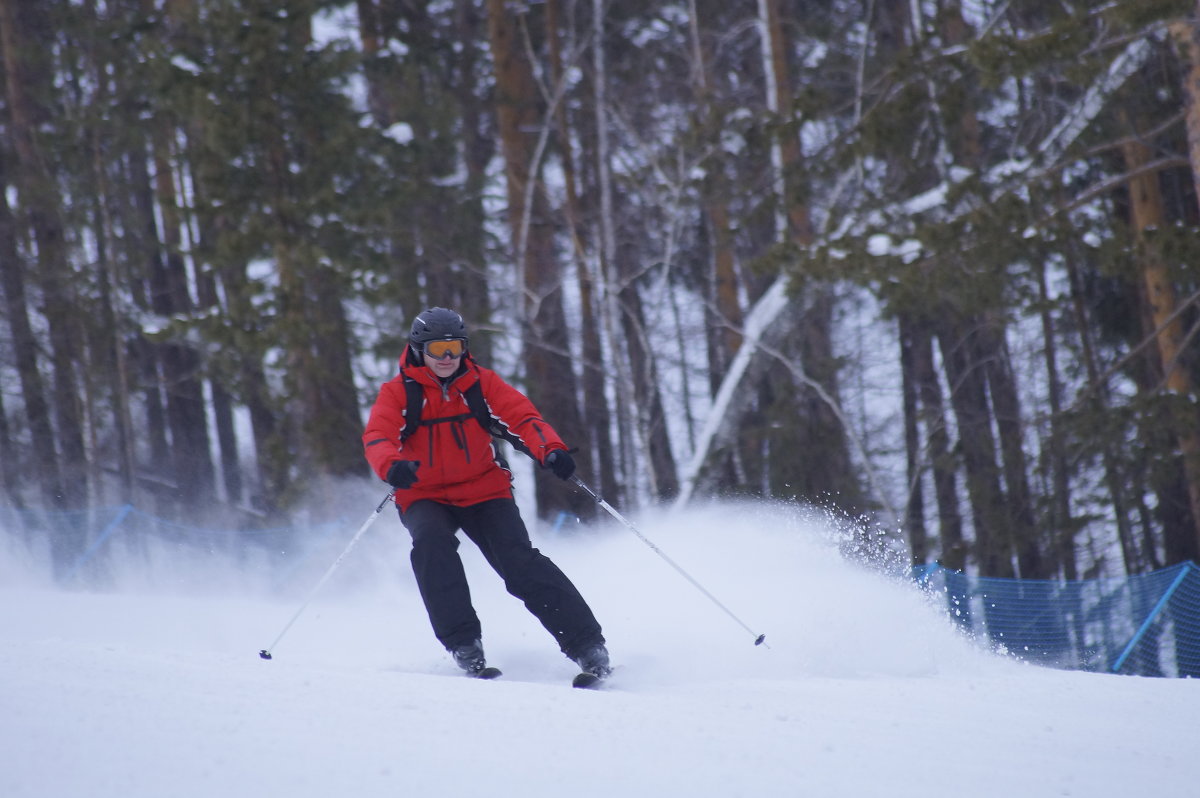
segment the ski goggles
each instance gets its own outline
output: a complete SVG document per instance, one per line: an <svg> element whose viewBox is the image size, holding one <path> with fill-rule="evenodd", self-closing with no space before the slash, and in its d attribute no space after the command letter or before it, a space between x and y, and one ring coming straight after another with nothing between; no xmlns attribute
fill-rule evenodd
<svg viewBox="0 0 1200 798"><path fill-rule="evenodd" d="M466 352L466 341L462 339L447 339L426 342L423 347L423 351L426 356L435 360L439 360L460 358Z"/></svg>

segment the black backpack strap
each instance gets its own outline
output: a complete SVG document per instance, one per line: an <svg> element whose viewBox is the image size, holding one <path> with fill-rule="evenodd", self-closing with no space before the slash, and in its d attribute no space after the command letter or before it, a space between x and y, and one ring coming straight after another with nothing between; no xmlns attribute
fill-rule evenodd
<svg viewBox="0 0 1200 798"><path fill-rule="evenodd" d="M419 429L422 424L429 426L439 423L459 421L475 417L489 434L494 434L486 420L490 418L478 382L474 383L465 394L471 413L433 419L426 421L421 418L424 404L424 390L421 384L409 377L405 376L404 383L406 394L405 423L400 434L401 442L405 441Z"/></svg>
<svg viewBox="0 0 1200 798"><path fill-rule="evenodd" d="M424 393L421 385L410 377L404 376L404 382L406 393L405 424L400 433L401 442L406 440L417 431L420 425L424 401Z"/></svg>
<svg viewBox="0 0 1200 798"><path fill-rule="evenodd" d="M423 422L421 417L424 403L424 388L415 380L406 376L404 380L406 395L405 424L400 433L401 442L406 440L419 429L422 424L429 425L441 422L460 421L473 416L489 435L508 441L516 450L533 458L531 451L497 419L493 417L483 396L481 382L477 379L462 393L471 413Z"/></svg>
<svg viewBox="0 0 1200 798"><path fill-rule="evenodd" d="M491 435L507 441L518 451L533 457L530 451L517 436L509 432L507 428L499 420L492 416L482 392L481 382L477 380L463 392L464 398L471 412L483 429Z"/></svg>

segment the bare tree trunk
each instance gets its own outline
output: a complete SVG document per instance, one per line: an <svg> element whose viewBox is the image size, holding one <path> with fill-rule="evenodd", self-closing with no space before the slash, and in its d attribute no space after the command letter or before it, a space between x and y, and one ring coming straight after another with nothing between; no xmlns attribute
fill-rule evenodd
<svg viewBox="0 0 1200 798"><path fill-rule="evenodd" d="M126 352L121 333L124 327L124 320L118 312L120 288L113 279L113 268L108 245L113 239L111 227L102 208L109 199L107 190L102 185L98 190L96 215L98 314L98 327L93 347L97 379L106 383L112 405L112 419L116 440L113 454L117 475L117 494L121 503L132 503L135 498L135 439L132 420Z"/></svg>
<svg viewBox="0 0 1200 798"><path fill-rule="evenodd" d="M1173 395L1172 426L1181 454L1190 508L1192 529L1189 540L1167 541L1167 548L1191 561L1200 557L1200 458L1200 425L1194 401L1195 387L1188 371L1179 360L1185 332L1177 311L1178 303L1171 275L1152 233L1168 226L1158 172L1140 169L1153 158L1149 146L1137 137L1130 137L1121 145L1127 168L1132 175L1129 183L1132 223L1137 239L1141 271L1152 330L1157 330L1156 343L1167 390Z"/></svg>
<svg viewBox="0 0 1200 798"><path fill-rule="evenodd" d="M1019 400L1003 326L993 312L983 315L977 335L973 336L976 347L976 359L985 370L999 440L1002 469L1006 488L1006 505L1009 511L1008 526L1017 558L1021 578L1044 579L1050 576L1033 513L1032 498L1027 475L1027 464L1023 446L1024 436Z"/></svg>
<svg viewBox="0 0 1200 798"><path fill-rule="evenodd" d="M7 412L4 407L3 392L0 392L0 449L9 454L0 460L0 484L3 488L6 505L13 508L25 508L25 503L21 494L20 465L20 459L12 435Z"/></svg>
<svg viewBox="0 0 1200 798"><path fill-rule="evenodd" d="M1171 31L1184 53L1184 60L1187 71L1184 83L1186 102L1186 124L1189 158L1196 196L1200 202L1200 0L1197 1L1193 15L1189 18L1172 24ZM1191 502L1193 520L1197 527L1196 541L1180 541L1173 547L1175 556L1168 556L1168 562L1175 562L1175 557L1194 560L1200 559L1200 515L1197 504L1200 499L1194 486L1196 472L1189 468L1189 497ZM1179 380L1184 371L1181 366L1176 366L1169 377ZM1186 457L1198 442L1182 442ZM1165 329L1161 336L1169 336ZM1174 362L1164 358L1165 364ZM1160 349L1164 345L1160 336ZM1167 347L1172 347L1168 340Z"/></svg>
<svg viewBox="0 0 1200 798"><path fill-rule="evenodd" d="M645 453L649 493L658 500L673 497L679 493L679 478L668 434L656 367L647 336L646 318L637 281L638 267L628 246L619 246L616 237L616 217L613 203L611 157L607 143L608 132L607 75L604 28L605 10L602 0L593 2L595 25L594 59L595 107L597 130L597 167L601 185L602 262L605 276L609 332L614 341L623 340L625 359L619 353L614 358L617 364L619 384L618 396L625 392L625 408L634 423L638 439L635 444ZM630 467L631 476L636 474L635 468Z"/></svg>
<svg viewBox="0 0 1200 798"><path fill-rule="evenodd" d="M245 477L239 454L239 442L234 414L234 398L228 386L234 377L228 368L212 368L210 374L213 421L219 447L219 459L221 478L227 501L236 506L243 502L245 489ZM211 262L214 242L211 219L203 218L195 220L199 239L196 243L197 272L196 283L198 304L216 317L228 319L228 310L222 307L217 278ZM192 183L197 206L204 204L201 195L205 188L197 177Z"/></svg>
<svg viewBox="0 0 1200 798"><path fill-rule="evenodd" d="M395 37L402 31L399 22L402 0L356 0L359 36L364 56L363 73L365 80L367 107L376 126L385 132L399 120L402 90L396 85L400 79L391 48ZM424 287L417 278L422 269L413 242L413 231L423 229L423 220L415 217L410 209L390 204L379 211L389 217L385 228L389 231L388 258L398 266L389 277L388 294L401 307L398 323L414 318L426 306L425 297L438 297L432 304L455 305L451 296L444 297L434 288L453 281L441 278L442 269L425 269L428 282ZM471 76L476 68L475 60L474 4L469 0L456 0L462 49L456 62L460 76ZM463 124L467 170L467 188L477 198L478 159L472 140L477 130L474 102L463 103ZM469 322L476 323L487 318L485 297L483 302L473 301L457 308ZM486 283L481 280L456 280L464 292L486 291ZM472 351L483 358L487 357L488 341L481 336L472 341ZM406 122L420 122L421 113L404 118ZM460 89L464 98L469 90Z"/></svg>
<svg viewBox="0 0 1200 798"><path fill-rule="evenodd" d="M307 410L307 419L319 421L314 430L314 450L323 472L338 477L362 476L365 468L360 445L362 426L354 377L351 349L353 339L343 304L345 290L338 276L329 265L310 262L307 304L312 323L309 332L309 347L313 353L315 404Z"/></svg>
<svg viewBox="0 0 1200 798"><path fill-rule="evenodd" d="M68 507L84 506L89 494L90 471L83 435L83 422L75 368L84 362L78 310L74 299L58 193L46 153L42 149L38 134L46 117L43 105L51 92L50 69L38 61L52 50L50 23L36 4L4 0L0 2L0 47L3 51L6 91L11 121L11 133L18 157L17 182L22 203L36 241L40 283L49 333L54 385L53 408L62 456L60 465L64 486L55 503ZM56 563L63 566L82 544L80 536L72 540L56 540ZM55 448L49 448L38 456L55 457Z"/></svg>
<svg viewBox="0 0 1200 798"><path fill-rule="evenodd" d="M286 404L272 392L263 367L267 349L279 346L278 337L264 335L265 318L256 304L256 286L248 279L246 265L227 253L240 251L242 247L229 241L236 225L225 205L210 200L221 193L218 174L225 166L214 163L204 144L213 133L208 118L192 117L186 120L195 217L197 273L197 299L202 307L220 307L219 315L229 344L211 366L212 405L214 424L219 444L222 476L228 500L236 505L246 500L257 512L273 517L284 503L289 487L289 467L297 451L306 451L286 435ZM248 411L255 464L251 473L243 466L234 418L234 404L240 402ZM198 24L193 0L184 0L172 6L172 18L192 32Z"/></svg>
<svg viewBox="0 0 1200 798"><path fill-rule="evenodd" d="M616 221L614 215L611 158L609 142L606 53L602 44L605 34L605 0L593 0L592 9L594 30L592 79L593 83L594 145L592 165L598 190L597 213L599 221L599 272L601 280L601 319L613 352L612 358L616 384L615 409L619 429L632 432L632 439L622 435L617 438L627 500L633 497L643 483L641 459L649 448L645 430L633 418L634 379L628 358L621 356L620 334L617 328L621 314L618 297ZM654 479L653 465L646 467L652 483ZM656 486L651 484L651 493L656 493Z"/></svg>
<svg viewBox="0 0 1200 798"><path fill-rule="evenodd" d="M216 273L225 295L230 327L245 345L237 348L235 380L240 387L239 398L248 410L257 462L257 487L251 498L252 506L271 515L280 507L289 483L288 465L290 461L285 420L279 409L281 402L273 395L264 370L260 336L256 334L260 324L244 266L226 264ZM218 241L226 223L219 214L214 221L214 235Z"/></svg>
<svg viewBox="0 0 1200 798"><path fill-rule="evenodd" d="M1043 455L1050 473L1050 533L1055 562L1054 566L1066 580L1076 580L1078 576L1075 547L1075 529L1072 517L1072 487L1066 448L1067 436L1062 428L1063 390L1058 362L1057 329L1051 312L1052 300L1047 282L1045 264L1040 259L1036 267L1046 366L1048 399L1050 407L1049 434L1043 450Z"/></svg>
<svg viewBox="0 0 1200 798"><path fill-rule="evenodd" d="M168 424L171 436L171 463L180 503L193 510L206 505L212 498L214 473L200 370L201 362L199 355L181 336L159 346L167 405ZM165 320L187 316L195 309L188 288L189 280L182 247L182 222L172 167L173 159L169 144L173 131L169 121L159 118L156 122L153 142L156 198L162 225L161 233L162 249L151 261L152 309Z"/></svg>
<svg viewBox="0 0 1200 798"><path fill-rule="evenodd" d="M1071 292L1072 308L1089 385L1095 386L1093 397L1088 403L1099 415L1109 410L1108 392L1103 383L1092 339L1092 330L1094 326L1090 321L1085 304L1083 282L1075 256L1068 250L1065 261ZM1134 543L1129 514L1131 503L1127 495L1126 481L1120 466L1120 458L1106 434L1100 445L1100 454L1104 469L1105 483L1112 503L1114 520L1120 545L1127 570L1133 562Z"/></svg>
<svg viewBox="0 0 1200 798"><path fill-rule="evenodd" d="M50 410L38 361L39 348L28 313L24 269L18 251L15 225L6 193L0 193L0 283L5 299L4 314L8 322L27 423L30 429L33 453L26 472L24 466L25 458L20 457L16 449L6 447L3 458L6 465L32 476L45 504L50 507L63 501L64 487L57 456ZM0 151L0 185L9 185L6 154Z"/></svg>
<svg viewBox="0 0 1200 798"><path fill-rule="evenodd" d="M377 125L381 128L385 129L392 125L396 118L387 79L380 67L385 42L384 21L386 15L380 7L385 0L356 0L359 35L364 57L364 74L367 92L367 105Z"/></svg>
<svg viewBox="0 0 1200 798"><path fill-rule="evenodd" d="M97 178L96 216L97 240L97 277L99 293L99 339L95 347L101 352L97 358L102 380L106 380L111 397L116 438L114 455L118 480L118 497L122 503L132 503L136 498L136 438L132 417L128 356L123 333L126 327L120 281L110 252L109 243L116 241L108 204L115 202L107 177L107 165L101 155L99 141L92 140L93 170Z"/></svg>
<svg viewBox="0 0 1200 798"><path fill-rule="evenodd" d="M1011 553L1012 540L1008 526L1009 512L1001 487L985 379L981 364L974 360L975 348L969 339L973 333L962 320L947 312L940 320L938 334L944 364L951 388L951 402L958 422L959 442L967 477L968 494L973 510L976 558L981 576L1015 577Z"/></svg>
<svg viewBox="0 0 1200 798"><path fill-rule="evenodd" d="M739 301L732 230L725 196L728 189L723 178L724 162L719 139L721 134L719 114L713 106L708 49L700 34L700 22L695 0L689 0L689 13L692 59L693 88L696 98L695 126L701 130L704 140L713 143L712 152L707 159L703 192L703 206L708 228L712 255L710 304L706 309L706 317L709 327L710 388L715 394L722 376L741 344L742 309Z"/></svg>
<svg viewBox="0 0 1200 798"><path fill-rule="evenodd" d="M1024 448L1024 433L1019 394L1006 340L1006 328L1002 313L986 310L973 314L974 333L968 338L975 350L972 359L983 367L999 441L1001 464L1006 488L1005 505L1008 510L1007 535L1015 552L1021 578L1044 578L1050 575L1035 517ZM979 119L968 99L965 109L955 115L948 125L949 143L955 162L976 170L981 167L983 146ZM968 29L957 0L947 3L941 18L943 34L949 43L960 45L968 40ZM974 81L967 81L969 91Z"/></svg>
<svg viewBox="0 0 1200 798"><path fill-rule="evenodd" d="M740 330L744 318L738 296L739 281L736 274L732 227L727 206L716 197L714 187L706 179L706 189L711 199L704 205L712 242L712 283L710 301L706 316L710 332L710 389L715 392L720 383L720 377L728 367L743 340Z"/></svg>
<svg viewBox="0 0 1200 798"><path fill-rule="evenodd" d="M957 465L951 445L943 396L935 367L933 353L933 331L928 319L922 319L914 325L912 352L914 377L921 406L920 419L925 429L926 445L933 474L933 482L938 513L941 556L938 560L944 567L959 571L965 570L967 561L967 547L964 537L957 482Z"/></svg>
<svg viewBox="0 0 1200 798"><path fill-rule="evenodd" d="M653 495L659 499L670 499L679 493L678 474L670 443L654 353L649 340L645 314L639 289L635 279L637 268L632 251L627 247L618 248L617 271L620 288L617 298L621 313L620 322L633 377L634 404L639 425L647 442Z"/></svg>
<svg viewBox="0 0 1200 798"><path fill-rule="evenodd" d="M805 289L813 293L808 311L801 321L801 333L789 348L797 353L808 377L820 387L824 395L806 387L797 398L801 447L806 454L800 479L811 495L838 495L841 503L852 510L861 510L856 477L850 455L846 428L830 403L840 405L838 362L833 350L833 322L836 299L829 283L814 281ZM801 250L811 245L813 238L810 209L804 198L807 193L803 173L804 165L798 130L793 129L791 109L792 99L787 40L780 0L758 0L767 84L767 104L779 129L772 147L779 203L781 207L780 237ZM789 464L795 461L790 451L781 458ZM784 482L796 484L795 475L785 475Z"/></svg>
<svg viewBox="0 0 1200 798"><path fill-rule="evenodd" d="M715 395L743 340L740 330L744 320L740 301L732 228L727 201L728 188L724 174L725 159L720 140L723 130L719 110L713 106L709 48L702 36L696 0L689 0L689 13L692 59L692 80L696 109L693 122L703 140L710 143L711 151L705 166L701 200L708 243L709 257L704 313L710 394ZM732 491L738 483L736 459L739 453L734 449L724 452L723 476L717 477L714 486L717 491Z"/></svg>
<svg viewBox="0 0 1200 798"><path fill-rule="evenodd" d="M264 143L269 176L267 190L272 201L274 217L270 235L279 275L280 327L293 399L288 420L294 427L293 432L304 440L302 461L297 463L303 475L312 479L304 487L324 496L335 487L324 478L362 475L363 467L360 444L361 422L350 360L350 337L342 306L343 290L330 267L321 263L310 241L303 218L305 198L300 196L289 164L318 134L310 129L298 129L283 122L285 97L279 95L268 106L274 119L262 128L272 133ZM279 33L282 44L299 49L311 42L311 18L297 13Z"/></svg>
<svg viewBox="0 0 1200 798"><path fill-rule="evenodd" d="M808 205L799 199L804 193L798 179L803 160L798 132L792 130L790 124L783 124L790 114L792 98L783 21L779 0L759 0L760 15L764 29L764 45L766 67L768 76L768 105L784 132L776 137L775 142L778 149L778 180L782 193L779 199L787 219L787 229L790 240L801 246L811 244L813 234Z"/></svg>
<svg viewBox="0 0 1200 798"><path fill-rule="evenodd" d="M484 55L477 44L483 24L481 12L474 0L456 0L456 26L461 49L456 56L458 94L461 111L466 174L466 232L459 244L468 270L474 270L459 288L464 316L478 325L491 318L490 294L485 252L486 216L484 197L489 188L487 169L496 149L494 138L483 121L489 112L479 97L480 65ZM484 362L491 362L492 345L489 336L478 336L471 342L472 352Z"/></svg>
<svg viewBox="0 0 1200 798"><path fill-rule="evenodd" d="M124 336L127 326L120 265L127 258L122 239L116 231L114 209L129 201L123 181L110 179L120 162L110 148L112 132L127 121L118 114L105 122L87 126L84 131L88 187L82 191L90 203L90 221L95 240L96 312L83 322L88 325L88 344L93 366L86 378L94 383L87 385L89 428L93 436L104 436L105 442L94 446L101 469L116 472L116 493L119 503L135 502L136 444L132 415L127 357ZM81 70L71 73L74 82L70 91L102 108L114 108L125 72L104 37L82 37ZM81 10L90 25L102 22L94 2L86 2ZM112 438L104 434L110 422L114 433ZM109 406L102 406L106 389Z"/></svg>
<svg viewBox="0 0 1200 798"><path fill-rule="evenodd" d="M1008 512L1006 527L1022 578L1045 578L1051 575L1036 522L1024 448L1024 429L1019 396L1006 338L1007 333L1003 314L989 309L975 314L976 333L970 336L975 351L974 360L984 368L999 444L999 452L1006 490L1005 502ZM947 123L949 143L955 163L977 170L982 167L982 127L975 109L972 95L977 89L976 80L965 80L965 106ZM942 34L947 42L954 45L966 45L970 31L962 12L960 0L951 0L943 7L940 19Z"/></svg>
<svg viewBox="0 0 1200 798"><path fill-rule="evenodd" d="M899 333L901 352L901 370L906 462L906 471L909 487L904 516L904 529L907 534L910 550L910 562L914 567L928 563L929 544L925 518L924 492L922 486L924 466L919 422L919 394L917 386L916 369L917 349L920 345L911 314L902 314L899 318Z"/></svg>
<svg viewBox="0 0 1200 798"><path fill-rule="evenodd" d="M1197 199L1200 200L1200 0L1197 0L1194 13L1190 18L1179 20L1171 25L1170 30L1182 53L1186 73L1183 87L1186 100L1186 126L1189 158Z"/></svg>
<svg viewBox="0 0 1200 798"><path fill-rule="evenodd" d="M129 196L122 227L127 231L128 289L137 313L152 314L150 287L154 270L153 261L160 254L152 185L147 165L147 153L142 150L145 145L139 136L126 158L126 183ZM157 349L147 338L139 325L128 345L128 358L132 383L140 391L146 423L141 435L143 443L143 458L150 466L141 470L156 489L162 489L162 474L168 474L171 457L167 428L167 421ZM161 490L156 490L156 498L161 498Z"/></svg>
<svg viewBox="0 0 1200 798"><path fill-rule="evenodd" d="M540 178L541 164L538 158L537 133L553 122L543 118L539 105L539 94L518 27L524 22L501 0L487 0L488 30L496 78L496 111L505 167L509 222L524 301L524 323L528 394L570 446L588 439L581 418L564 309L562 276L555 257L553 225L547 198ZM540 516L551 519L564 509L580 516L588 511L585 497L562 483L539 479L536 488Z"/></svg>
<svg viewBox="0 0 1200 798"><path fill-rule="evenodd" d="M606 397L606 370L604 366L600 325L597 313L595 282L585 255L571 134L565 102L561 101L555 105L555 118L565 189L565 217L571 242L580 293L582 350L583 426L588 432L591 450L584 462L590 460L598 477L598 488L601 495L612 495L616 485L611 426L612 421ZM558 9L560 0L546 0L545 8L551 79L551 85L556 96L560 93L560 85L566 78L562 61Z"/></svg>

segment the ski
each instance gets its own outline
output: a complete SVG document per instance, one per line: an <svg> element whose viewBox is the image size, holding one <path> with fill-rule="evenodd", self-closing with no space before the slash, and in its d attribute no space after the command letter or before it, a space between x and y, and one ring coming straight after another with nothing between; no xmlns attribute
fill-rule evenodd
<svg viewBox="0 0 1200 798"><path fill-rule="evenodd" d="M603 678L592 673L586 672L581 672L574 677L572 681L572 687L583 689L594 689L599 687L605 682Z"/></svg>
<svg viewBox="0 0 1200 798"><path fill-rule="evenodd" d="M589 672L581 672L572 678L571 684L573 688L586 689L597 689L605 683L606 678ZM491 680L502 676L502 671L498 668L489 666L476 673L465 673L470 678L485 680Z"/></svg>

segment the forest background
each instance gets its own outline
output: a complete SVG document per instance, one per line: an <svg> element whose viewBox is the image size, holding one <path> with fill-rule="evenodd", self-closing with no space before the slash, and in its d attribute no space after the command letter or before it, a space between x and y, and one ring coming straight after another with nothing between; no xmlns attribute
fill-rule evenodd
<svg viewBox="0 0 1200 798"><path fill-rule="evenodd" d="M847 517L912 560L996 577L1068 578L1147 571L1200 555L1200 416L1197 411L1200 236L1200 25L1194 0L674 0L356 0L0 0L0 292L0 501L11 508L71 511L127 503L179 520L220 518L237 529L277 524L329 501L346 481L371 479L361 452L360 428L379 384L391 377L411 319L428 305L454 306L468 319L473 354L524 389L573 447L584 479L620 506L742 496L802 501ZM588 497L539 476L537 514L594 516ZM82 528L53 542L59 563L72 562L87 542Z"/></svg>

